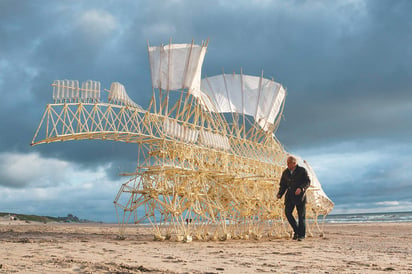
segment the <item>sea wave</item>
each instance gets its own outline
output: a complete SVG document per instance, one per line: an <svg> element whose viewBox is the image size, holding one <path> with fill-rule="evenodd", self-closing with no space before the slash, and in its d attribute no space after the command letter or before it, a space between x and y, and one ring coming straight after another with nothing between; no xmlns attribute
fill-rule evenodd
<svg viewBox="0 0 412 274"><path fill-rule="evenodd" d="M412 222L412 212L391 212L387 213L365 213L343 214L331 214L325 217L325 223L362 223L369 222L367 223L380 222ZM322 217L318 220L321 221Z"/></svg>

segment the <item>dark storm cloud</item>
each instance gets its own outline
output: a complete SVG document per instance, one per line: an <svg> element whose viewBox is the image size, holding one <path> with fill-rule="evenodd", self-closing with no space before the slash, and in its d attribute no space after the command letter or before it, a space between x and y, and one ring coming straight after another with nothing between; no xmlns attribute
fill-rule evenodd
<svg viewBox="0 0 412 274"><path fill-rule="evenodd" d="M167 44L171 38L174 43L198 43L209 38L209 46L203 65L203 74L209 76L233 72L259 76L263 69L264 77L283 83L288 91L284 113L277 135L288 151L305 153L308 148L314 149L306 156L315 158L318 174L327 194L338 204L359 202L371 184L378 185L369 199L373 202L384 200L408 199L403 193L411 193L409 181L395 176L387 170L379 173L388 161L397 161L404 151L411 151L410 137L412 130L408 123L412 118L412 86L410 82L412 71L412 38L411 1L340 1L336 3L323 1L153 1L0 1L0 110L1 120L0 153L37 153L49 159L58 159L74 164L77 168L95 170L105 165L104 171L110 179L117 178L118 173L132 171L136 166L137 150L131 145L112 142L94 141L66 142L33 147L29 146L46 104L52 102L51 82L56 79L98 80L102 82L102 88L110 89L110 82L118 81L124 84L130 97L143 107L147 107L151 93L151 83L146 41L152 45ZM389 146L402 147L374 165L364 161L364 173L354 181L319 167L320 159L313 156L327 148L338 149L332 153L342 154L356 146L359 154ZM4 185L23 187L29 184L2 170L0 178ZM386 183L391 179L400 191L390 192ZM347 165L345 173L352 173L355 165ZM337 167L345 159L337 158L335 163ZM341 143L352 144L350 148L342 148ZM354 145L364 142L370 147ZM379 140L379 146L374 147L374 140ZM390 167L396 171L398 166L394 164ZM325 152L326 158L333 152Z"/></svg>
<svg viewBox="0 0 412 274"><path fill-rule="evenodd" d="M412 163L409 159L412 152L412 147L409 142L404 143L400 142L389 142L386 140L368 140L355 140L337 145L328 145L321 147L312 147L299 151L307 158L308 162L312 163L325 192L335 202L335 211L358 208L366 212L383 205L397 204L398 210L410 210L410 194L412 191L412 180L409 172L412 168Z"/></svg>
<svg viewBox="0 0 412 274"><path fill-rule="evenodd" d="M388 138L398 138L412 133L410 127L405 127L400 118L410 120L412 114L409 110L412 99L410 80L412 69L412 63L408 61L412 54L412 48L407 46L412 39L411 24L408 14L412 9L411 3L407 1L380 1L380 7L376 2L367 2L360 18L356 18L357 12L349 10L347 19L349 22L340 26L336 30L340 35L327 35L318 41L313 40L309 43L320 44L321 52L315 50L315 55L324 55L329 59L319 58L319 62L306 63L313 58L303 58L297 63L307 67L306 73L307 77L296 76L297 81L292 80L287 84L289 90L285 112L286 122L281 124L281 129L279 133L281 139L290 140L292 144L306 145L303 143L320 142L350 138L369 138L384 135ZM351 27L349 19L363 24ZM299 131L304 131L304 138L298 139ZM322 47L324 39L328 41L329 47ZM330 39L336 40L331 44ZM301 127L294 127L298 123Z"/></svg>
<svg viewBox="0 0 412 274"><path fill-rule="evenodd" d="M47 2L47 9L38 8L33 2L26 3L9 1L3 2L1 32L2 36L6 38L0 47L5 54L1 59L3 66L0 86L7 103L2 109L2 118L13 112L13 119L7 119L2 121L4 128L9 129L2 132L1 143L2 150L31 151L29 144L39 122L46 103L51 103L51 82L56 79L77 79L81 81L89 79L101 81L103 88L110 88L110 82L115 81L123 82L131 97L142 101L142 105L147 104L149 97L145 94L138 96L139 88L143 91L150 90L147 63L144 67L138 64L139 59L147 60L146 43L142 39L140 53L136 55L136 50L131 48L137 44L129 45L115 39L117 35L112 28L117 26L106 25L101 29L81 21L85 12L90 12L89 17L93 18L95 9L100 13L94 16L112 16L98 6L83 7L79 5L71 5L72 2L63 2L59 4ZM89 166L96 166L109 161L119 162L118 166L123 162L136 161L136 156L120 144L114 144L87 142L61 144L58 148L52 146L36 147L33 151L41 151L45 156L58 157L77 163L82 163ZM141 74L145 74L147 84L139 84Z"/></svg>

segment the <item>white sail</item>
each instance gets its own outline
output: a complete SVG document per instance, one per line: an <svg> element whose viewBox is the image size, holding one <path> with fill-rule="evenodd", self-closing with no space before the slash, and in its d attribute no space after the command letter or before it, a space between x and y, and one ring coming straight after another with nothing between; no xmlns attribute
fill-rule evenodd
<svg viewBox="0 0 412 274"><path fill-rule="evenodd" d="M201 84L201 90L208 96L202 95L201 97L203 102L209 110L220 112L236 112L242 114L253 116L255 120L263 129L268 130L274 123L280 111L285 98L286 93L282 85L276 82L260 77L238 74L224 74L202 79Z"/></svg>
<svg viewBox="0 0 412 274"><path fill-rule="evenodd" d="M197 94L200 90L201 70L206 51L206 45L182 44L170 44L164 46L148 48L150 65L151 69L152 83L153 88L157 88L165 90L177 90L186 88L190 91L188 92Z"/></svg>

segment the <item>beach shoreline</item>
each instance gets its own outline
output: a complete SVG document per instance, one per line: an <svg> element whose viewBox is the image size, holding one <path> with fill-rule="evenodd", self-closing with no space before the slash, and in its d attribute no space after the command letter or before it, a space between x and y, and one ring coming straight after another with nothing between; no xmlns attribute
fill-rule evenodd
<svg viewBox="0 0 412 274"><path fill-rule="evenodd" d="M307 237L302 243L286 238L264 238L260 240L195 241L188 243L169 241L154 241L151 227L146 225L130 225L125 228L125 239L119 237L119 227L115 224L83 223L43 223L15 221L3 221L0 225L0 273L139 273L143 272L160 273L330 273L412 273L412 236L412 222L394 223L354 223L324 224L324 236Z"/></svg>

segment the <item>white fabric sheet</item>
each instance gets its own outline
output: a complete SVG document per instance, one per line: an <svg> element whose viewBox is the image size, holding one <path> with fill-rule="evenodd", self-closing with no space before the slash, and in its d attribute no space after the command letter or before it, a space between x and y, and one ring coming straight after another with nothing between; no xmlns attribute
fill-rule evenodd
<svg viewBox="0 0 412 274"><path fill-rule="evenodd" d="M159 47L149 47L149 58L150 62L153 88L159 88L165 90L177 90L186 88L191 92L198 93L200 88L201 70L206 51L206 47L204 46L189 44L173 44Z"/></svg>
<svg viewBox="0 0 412 274"><path fill-rule="evenodd" d="M126 91L124 86L121 83L117 82L113 82L110 89L108 99L110 103L128 106L136 107L141 109L141 106L140 106L133 101L128 95Z"/></svg>
<svg viewBox="0 0 412 274"><path fill-rule="evenodd" d="M204 93L199 96L207 108L212 111L223 112L235 112L248 115L253 116L255 120L263 129L268 130L269 126L273 124L280 110L285 97L286 93L282 85L271 80L260 77L237 74L224 74L206 78L201 80L201 91Z"/></svg>

